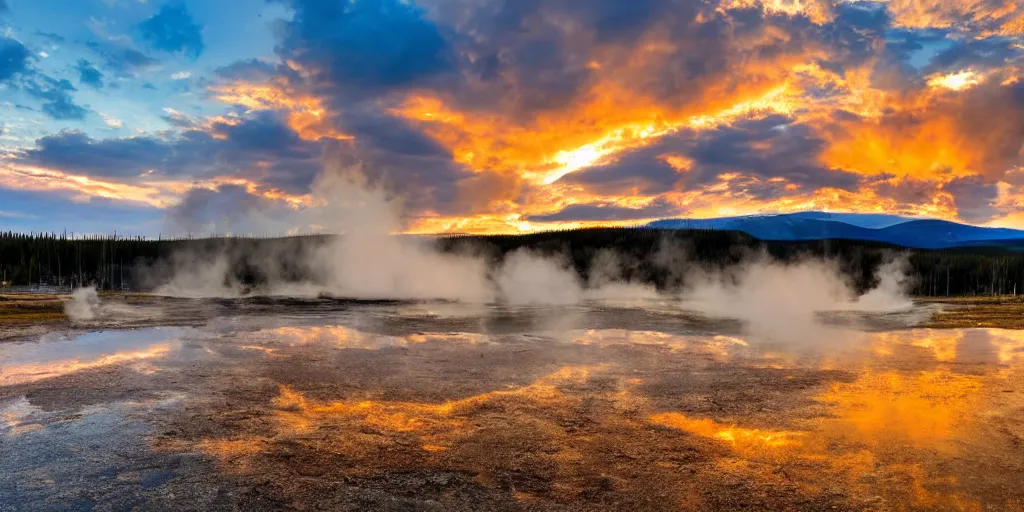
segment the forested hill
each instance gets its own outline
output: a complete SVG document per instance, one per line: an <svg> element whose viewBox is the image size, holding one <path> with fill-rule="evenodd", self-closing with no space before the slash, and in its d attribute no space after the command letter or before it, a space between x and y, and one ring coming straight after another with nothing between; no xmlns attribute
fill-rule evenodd
<svg viewBox="0 0 1024 512"><path fill-rule="evenodd" d="M509 252L522 248L564 256L585 280L598 253L610 250L618 256L624 278L653 283L665 290L682 285L686 269L695 266L727 267L760 252L784 262L812 256L834 259L861 290L872 285L872 276L879 265L896 254L909 255L912 294L931 296L1009 294L1024 290L1024 253L1016 245L959 247L939 250L909 249L885 243L847 240L762 241L738 231L625 228L548 232L524 235L466 236L445 236L429 240L443 251L468 251L496 261ZM147 271L182 253L210 257L225 255L236 280L258 286L266 276L262 270L270 254L292 279L308 278L303 260L311 249L331 242L332 237L323 235L276 238L221 238L158 240L135 238L101 237L73 239L57 234L0 233L0 279L5 287L94 285L100 288L144 290L154 284L144 278Z"/></svg>

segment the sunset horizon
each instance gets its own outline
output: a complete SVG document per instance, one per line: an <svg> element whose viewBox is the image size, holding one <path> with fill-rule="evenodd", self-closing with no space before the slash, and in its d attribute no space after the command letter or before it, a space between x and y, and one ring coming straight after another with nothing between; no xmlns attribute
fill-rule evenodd
<svg viewBox="0 0 1024 512"><path fill-rule="evenodd" d="M634 3L517 2L442 0L181 2L95 1L70 3L57 17L42 2L0 1L0 97L0 222L21 231L123 232L132 234L339 231L309 218L334 200L316 185L341 173L387 196L401 212L402 233L517 233L583 227L636 225L658 219L820 211L900 214L985 226L1024 228L1024 85L1020 80L1024 8L1010 0L902 1L663 0Z"/></svg>

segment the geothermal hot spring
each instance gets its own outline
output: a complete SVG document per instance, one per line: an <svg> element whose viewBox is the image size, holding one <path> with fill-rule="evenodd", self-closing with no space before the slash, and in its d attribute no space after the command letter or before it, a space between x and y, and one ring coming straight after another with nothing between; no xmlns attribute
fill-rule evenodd
<svg viewBox="0 0 1024 512"><path fill-rule="evenodd" d="M689 310L686 301L650 298L625 301L588 301L562 306L469 305L442 301L361 301L314 299L180 299L130 296L88 300L91 313L71 327L0 344L0 510L259 509L402 510L612 509L721 510L999 510L1021 508L1024 485L1024 332L977 329L932 330L914 327L927 312L914 305L896 312L817 313L811 322L785 317L791 332L770 321L715 318Z"/></svg>

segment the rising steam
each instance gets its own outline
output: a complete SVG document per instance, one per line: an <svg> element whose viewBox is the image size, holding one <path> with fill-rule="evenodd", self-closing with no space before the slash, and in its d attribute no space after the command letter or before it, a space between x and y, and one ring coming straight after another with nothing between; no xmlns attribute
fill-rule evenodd
<svg viewBox="0 0 1024 512"><path fill-rule="evenodd" d="M572 305L587 301L643 300L662 297L652 286L625 280L623 269L640 265L610 251L601 251L592 260L585 281L564 257L520 249L497 260L475 252L442 252L430 239L395 235L403 230L401 201L383 187L369 183L360 168L328 168L312 187L312 206L293 212L294 225L315 226L340 235L295 253L245 254L246 265L257 268L267 283L258 290L247 290L233 278L231 255L179 252L155 274L166 276L156 292L167 295L193 297L234 297L251 293L298 296L330 296L372 299L438 299L477 304L497 302L512 305ZM778 263L761 254L726 270L707 271L689 263L682 248L666 244L646 262L670 275L670 286L685 283L681 307L711 316L741 319L754 332L779 339L820 327L815 315L829 311L889 311L907 308L910 304L903 292L903 262L895 260L880 267L877 276L878 285L860 297L834 262L810 259L795 263ZM305 280L289 279L298 270Z"/></svg>
<svg viewBox="0 0 1024 512"><path fill-rule="evenodd" d="M870 312L877 313L910 309L912 304L905 294L904 260L894 260L881 266L876 273L878 285L859 297L853 286L840 270L836 262L818 259L808 259L793 263L776 262L763 255L759 255L736 267L718 272L694 272L688 280L688 285L682 295L686 307L712 317L739 319L744 322L749 333L764 339L791 342L810 342L838 334L820 321L820 314L832 312Z"/></svg>
<svg viewBox="0 0 1024 512"><path fill-rule="evenodd" d="M100 305L99 297L95 287L82 287L73 291L70 299L64 303L64 310L66 315L74 322L81 322L93 320L97 317L97 312Z"/></svg>

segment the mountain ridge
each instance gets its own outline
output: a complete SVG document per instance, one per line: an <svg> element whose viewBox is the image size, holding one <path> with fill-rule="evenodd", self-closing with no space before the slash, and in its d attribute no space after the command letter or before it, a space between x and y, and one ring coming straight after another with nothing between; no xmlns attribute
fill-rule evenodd
<svg viewBox="0 0 1024 512"><path fill-rule="evenodd" d="M703 219L664 219L648 223L647 227L667 229L714 229L742 231L756 238L775 241L802 241L824 239L846 239L883 242L914 248L929 249L941 249L968 245L977 246L989 242L997 244L1009 241L1024 240L1024 231L1005 228L994 228L975 226L937 219L901 217L896 215L843 213L837 214L826 212L809 211L789 214L775 214Z"/></svg>

